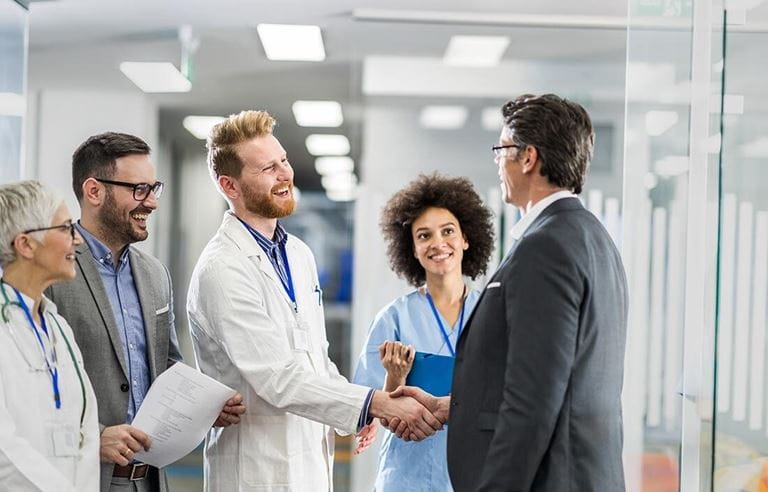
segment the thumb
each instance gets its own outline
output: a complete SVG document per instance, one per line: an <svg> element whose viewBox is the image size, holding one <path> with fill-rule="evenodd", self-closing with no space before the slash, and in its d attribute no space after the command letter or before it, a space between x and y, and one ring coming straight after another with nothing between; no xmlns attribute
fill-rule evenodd
<svg viewBox="0 0 768 492"><path fill-rule="evenodd" d="M395 398L402 396L406 394L406 387L404 386L398 386L394 391L389 394L390 397Z"/></svg>

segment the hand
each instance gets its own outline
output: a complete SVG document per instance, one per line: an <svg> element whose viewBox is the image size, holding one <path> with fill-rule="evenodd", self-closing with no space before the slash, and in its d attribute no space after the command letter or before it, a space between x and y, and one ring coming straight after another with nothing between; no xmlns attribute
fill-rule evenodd
<svg viewBox="0 0 768 492"><path fill-rule="evenodd" d="M381 418L391 421L396 418L405 425L415 440L422 440L442 429L442 422L438 419L421 404L413 398L406 396L402 396L398 398L393 398L386 392L378 390L373 395L370 410L370 415L375 418Z"/></svg>
<svg viewBox="0 0 768 492"><path fill-rule="evenodd" d="M374 420L371 424L364 426L362 430L355 436L357 444L357 448L353 451L353 455L360 455L372 445L376 438L378 426Z"/></svg>
<svg viewBox="0 0 768 492"><path fill-rule="evenodd" d="M226 402L219 415L213 425L213 427L227 427L231 425L240 423L240 416L244 414L247 408L242 403L242 395L238 393Z"/></svg>
<svg viewBox="0 0 768 492"><path fill-rule="evenodd" d="M379 353L382 364L388 374L388 379L403 384L412 367L416 350L411 345L407 346L397 341L387 341L379 346Z"/></svg>
<svg viewBox="0 0 768 492"><path fill-rule="evenodd" d="M395 397L407 396L415 399L431 412L443 424L448 421L450 408L450 396L442 397L436 397L428 393L417 387L401 386L391 393L390 396ZM399 437L407 441L414 440L418 440L415 435L408 431L408 427L406 423L397 418L387 421L382 419L382 424Z"/></svg>
<svg viewBox="0 0 768 492"><path fill-rule="evenodd" d="M101 434L100 441L100 457L102 462L107 463L113 463L124 466L129 464L134 457L135 453L142 449L149 450L151 445L151 439L147 434L140 430L127 424L106 427Z"/></svg>

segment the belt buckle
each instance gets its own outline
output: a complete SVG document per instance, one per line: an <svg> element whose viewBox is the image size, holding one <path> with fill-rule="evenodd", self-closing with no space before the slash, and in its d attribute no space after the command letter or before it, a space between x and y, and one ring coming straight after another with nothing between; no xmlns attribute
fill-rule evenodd
<svg viewBox="0 0 768 492"><path fill-rule="evenodd" d="M146 478L147 472L146 467L147 469L148 465L144 463L134 463L132 467L129 479L132 482L144 480ZM140 477L136 477L137 471L144 470L144 474Z"/></svg>

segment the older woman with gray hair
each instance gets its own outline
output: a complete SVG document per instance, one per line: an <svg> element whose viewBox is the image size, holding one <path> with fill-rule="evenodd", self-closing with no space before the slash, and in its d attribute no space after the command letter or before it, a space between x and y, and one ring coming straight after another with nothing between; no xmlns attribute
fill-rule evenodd
<svg viewBox="0 0 768 492"><path fill-rule="evenodd" d="M69 324L57 313L56 306L42 294L53 283L70 280L75 277L75 247L83 241L75 230L67 208L62 200L38 182L25 181L0 187L0 266L3 270L0 288L0 490L95 491L99 489L99 434L95 396L82 362L82 357Z"/></svg>

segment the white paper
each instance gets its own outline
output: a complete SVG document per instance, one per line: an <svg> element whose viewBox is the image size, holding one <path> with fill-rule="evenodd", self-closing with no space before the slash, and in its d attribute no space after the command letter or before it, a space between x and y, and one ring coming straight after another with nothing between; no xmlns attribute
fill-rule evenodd
<svg viewBox="0 0 768 492"><path fill-rule="evenodd" d="M236 391L182 363L176 363L157 378L150 388L131 425L148 434L152 440L149 452L143 450L135 454L136 460L158 467L164 467L187 455L201 442L215 421L226 401L235 395Z"/></svg>

